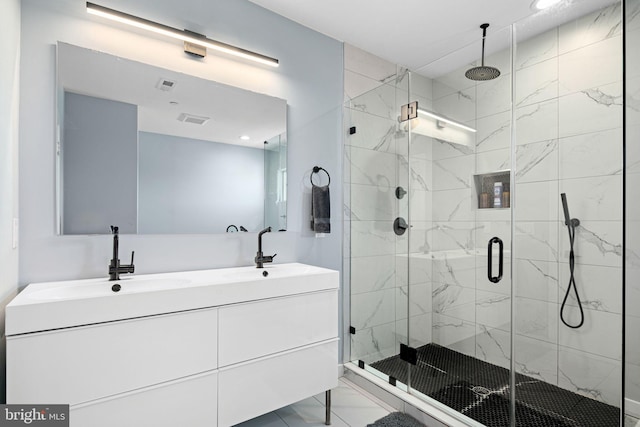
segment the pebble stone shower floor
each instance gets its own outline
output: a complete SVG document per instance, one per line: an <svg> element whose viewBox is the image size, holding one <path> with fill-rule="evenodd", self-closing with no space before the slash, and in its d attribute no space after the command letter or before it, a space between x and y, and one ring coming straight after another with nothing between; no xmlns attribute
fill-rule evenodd
<svg viewBox="0 0 640 427"><path fill-rule="evenodd" d="M411 366L411 387L458 411L488 427L508 427L510 414L509 370L505 369L435 344L428 344L417 349L417 366ZM619 426L620 412L619 408L588 398L528 376L516 374L516 425L524 427L615 427ZM407 364L397 355L371 364L372 368L395 378L402 383L407 384Z"/></svg>

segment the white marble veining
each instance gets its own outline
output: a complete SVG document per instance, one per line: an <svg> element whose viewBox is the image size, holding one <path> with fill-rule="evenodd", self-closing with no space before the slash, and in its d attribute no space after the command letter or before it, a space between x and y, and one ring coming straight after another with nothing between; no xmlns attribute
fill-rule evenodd
<svg viewBox="0 0 640 427"><path fill-rule="evenodd" d="M521 183L537 181L549 181L558 179L558 141L554 139L531 144L519 145L516 150L516 162L517 168L516 175L517 183Z"/></svg>
<svg viewBox="0 0 640 427"><path fill-rule="evenodd" d="M431 282L433 274L432 269L432 265L430 257L421 252L412 252L409 256L405 253L396 255L396 286L402 286L426 283Z"/></svg>
<svg viewBox="0 0 640 427"><path fill-rule="evenodd" d="M559 171L559 178L563 179L618 174L622 173L622 144L612 144L611 141L622 141L622 127L608 130L563 138L559 140L559 161L562 166Z"/></svg>
<svg viewBox="0 0 640 427"><path fill-rule="evenodd" d="M355 335L351 335L351 360L363 360L367 363L371 363L391 356L397 353L395 322L366 329L357 330Z"/></svg>
<svg viewBox="0 0 640 427"><path fill-rule="evenodd" d="M478 83L476 87L476 118L484 117L504 112L509 110L511 105L511 82L508 75L502 75L498 78L484 82Z"/></svg>
<svg viewBox="0 0 640 427"><path fill-rule="evenodd" d="M396 246L395 237L393 230L393 221L351 221L351 246L352 256L394 255Z"/></svg>
<svg viewBox="0 0 640 427"><path fill-rule="evenodd" d="M433 288L433 313L444 314L450 317L458 319L462 319L471 322L475 321L475 312L474 308L475 300L475 292L473 289L450 283L443 283Z"/></svg>
<svg viewBox="0 0 640 427"><path fill-rule="evenodd" d="M557 343L558 337L558 310L559 308L557 304L544 301L529 299L520 297L516 297L516 332L521 335L551 343Z"/></svg>
<svg viewBox="0 0 640 427"><path fill-rule="evenodd" d="M578 329L571 329L560 323L558 341L560 345L584 352L601 356L616 360L620 360L621 356L621 346L622 338L621 334L622 320L619 314L593 310L584 310L584 324Z"/></svg>
<svg viewBox="0 0 640 427"><path fill-rule="evenodd" d="M587 15L574 21L572 21L559 27L559 53L562 54L615 36L621 33L621 4L616 2L613 6L605 8L601 10Z"/></svg>
<svg viewBox="0 0 640 427"><path fill-rule="evenodd" d="M439 250L454 250L473 251L475 248L475 234L477 226L474 222L454 222L450 223L435 223L436 228L433 240L434 249Z"/></svg>
<svg viewBox="0 0 640 427"><path fill-rule="evenodd" d="M559 98L559 137L563 137L607 130L622 127L622 89L621 82L588 89Z"/></svg>
<svg viewBox="0 0 640 427"><path fill-rule="evenodd" d="M528 376L542 380L551 384L557 384L558 371L557 354L558 349L556 344L554 344L520 335L516 335L516 352L515 356L516 360L516 368L517 372Z"/></svg>
<svg viewBox="0 0 640 427"><path fill-rule="evenodd" d="M511 340L509 332L502 330L488 327L482 323L478 323L477 328L477 334L475 338L475 357L481 360L509 369L510 365L510 344Z"/></svg>
<svg viewBox="0 0 640 427"><path fill-rule="evenodd" d="M518 70L553 58L558 55L558 33L557 29L553 29L518 43L516 52L515 67Z"/></svg>
<svg viewBox="0 0 640 427"><path fill-rule="evenodd" d="M555 139L558 137L558 103L556 99L544 102L516 108L516 127L517 131L516 138L516 144L519 145ZM539 125L544 122L544 126Z"/></svg>
<svg viewBox="0 0 640 427"><path fill-rule="evenodd" d="M461 122L467 122L475 119L476 115L476 92L474 87L469 89L459 90L453 93L437 99L434 99L433 103L433 107L436 113L447 117L453 120Z"/></svg>
<svg viewBox="0 0 640 427"><path fill-rule="evenodd" d="M397 121L376 116L357 110L346 109L349 113L347 130L352 127L356 127L356 133L352 134L346 133L345 144L361 148L366 148L372 150L391 153L395 153L397 149L396 145L404 137L403 133L398 134L398 128Z"/></svg>
<svg viewBox="0 0 640 427"><path fill-rule="evenodd" d="M515 255L517 259L526 259L548 261L558 261L559 257L558 244L558 227L556 222L524 222L522 221L515 224L516 234L513 238L515 249Z"/></svg>
<svg viewBox="0 0 640 427"><path fill-rule="evenodd" d="M400 286L396 288L396 311L401 314L396 317L398 319L404 319L421 315L430 314L432 311L432 300L431 283L422 283L405 286Z"/></svg>
<svg viewBox="0 0 640 427"><path fill-rule="evenodd" d="M476 203L476 195L474 191L470 189L457 189L459 190L439 191L433 192L433 219L438 222L457 221L474 221L474 212L473 208Z"/></svg>
<svg viewBox="0 0 640 427"><path fill-rule="evenodd" d="M396 87L388 84L382 84L373 89L350 100L349 104L350 108L377 116L392 120L396 120L399 114L399 110L396 105Z"/></svg>
<svg viewBox="0 0 640 427"><path fill-rule="evenodd" d="M553 57L551 59L531 65L516 72L516 97L515 101L517 106L524 106L552 99L558 97L558 57Z"/></svg>
<svg viewBox="0 0 640 427"><path fill-rule="evenodd" d="M622 225L621 221L581 221L580 226L576 229L575 248L575 260L576 264L584 264L608 266L621 266L622 262ZM560 243L560 247L563 261L568 260L569 240L566 229L563 228Z"/></svg>
<svg viewBox="0 0 640 427"><path fill-rule="evenodd" d="M347 43L344 43L344 67L345 69L368 77L375 80L380 83L386 83L392 81L396 78L397 70L397 66L392 63Z"/></svg>
<svg viewBox="0 0 640 427"><path fill-rule="evenodd" d="M481 152L476 155L476 173L478 174L489 173L497 171L505 171L510 170L512 166L511 151L508 147L501 149L496 149L489 151Z"/></svg>
<svg viewBox="0 0 640 427"><path fill-rule="evenodd" d="M504 112L493 115L483 117L478 119L476 123L477 134L476 135L476 150L480 152L502 148L507 148L510 146L511 134L511 112Z"/></svg>
<svg viewBox="0 0 640 427"><path fill-rule="evenodd" d="M440 190L447 190L465 188L471 188L472 177L475 160L473 155L468 155L450 159L436 160L433 161L433 188L435 191Z"/></svg>
<svg viewBox="0 0 640 427"><path fill-rule="evenodd" d="M465 321L445 315L434 313L433 318L433 342L444 346L448 346L469 355L475 355L475 338L476 330L475 323ZM470 338L474 338L472 342L464 342Z"/></svg>
<svg viewBox="0 0 640 427"><path fill-rule="evenodd" d="M432 219L433 206L432 205L432 192L428 191L412 191L411 200L409 204L410 209L411 213L411 221L431 221Z"/></svg>
<svg viewBox="0 0 640 427"><path fill-rule="evenodd" d="M611 267L587 265L580 265L574 269L574 276L583 308L591 310L603 311L620 314L622 310L622 272L620 267ZM563 299L569 284L570 276L569 264L561 263L559 267L560 273L559 294L559 301ZM577 302L575 298L575 292L572 287L567 300L567 305L577 306Z"/></svg>
<svg viewBox="0 0 640 427"><path fill-rule="evenodd" d="M351 317L351 325L357 329L364 329L388 323L393 322L396 314L395 310L396 306L395 301L396 293L395 289L384 289L382 290L352 295L351 300L352 304Z"/></svg>
<svg viewBox="0 0 640 427"><path fill-rule="evenodd" d="M377 186L352 184L351 203L351 220L385 220L397 216L397 206L395 194L395 187L388 185L379 185Z"/></svg>
<svg viewBox="0 0 640 427"><path fill-rule="evenodd" d="M382 256L360 257L352 257L350 262L351 272L351 295L395 287L396 267L396 260L394 255L384 255Z"/></svg>
<svg viewBox="0 0 640 427"><path fill-rule="evenodd" d="M526 298L552 302L558 302L558 288L559 284L558 263L554 262L525 259L515 259L515 276L514 280L515 288L515 295Z"/></svg>
<svg viewBox="0 0 640 427"><path fill-rule="evenodd" d="M515 209L515 221L537 221L541 220L548 221L555 221L558 217L558 208L560 200L557 181L543 181L539 182L522 183L517 186L517 194L519 206L526 206L526 209ZM576 210L572 205L572 213Z"/></svg>
<svg viewBox="0 0 640 427"><path fill-rule="evenodd" d="M347 154L348 158L346 160L350 166L352 184L360 184L374 186L381 185L385 187L395 187L397 182L396 171L396 165L397 157L393 154L352 147Z"/></svg>
<svg viewBox="0 0 640 427"><path fill-rule="evenodd" d="M495 328L509 332L511 328L510 310L511 296L497 293L477 290L476 293L476 322L487 327Z"/></svg>
<svg viewBox="0 0 640 427"><path fill-rule="evenodd" d="M566 193L570 200L570 211L572 215L581 220L588 220L598 221L607 220L622 221L622 175L609 175L586 178L569 179L560 181L560 193Z"/></svg>
<svg viewBox="0 0 640 427"><path fill-rule="evenodd" d="M558 386L574 392L618 407L620 398L620 362L606 358L578 351L561 346L559 350L558 367Z"/></svg>
<svg viewBox="0 0 640 427"><path fill-rule="evenodd" d="M559 57L558 71L560 84L559 89L560 96L617 82L622 79L622 36L617 36L567 53Z"/></svg>
<svg viewBox="0 0 640 427"><path fill-rule="evenodd" d="M396 243L396 251L398 255L405 256L405 258L408 252L411 256L410 262L412 265L418 263L413 259L415 254L424 254L430 251L433 245L433 235L436 231L435 227L431 221L417 221L411 220L411 234L406 233L402 236L397 236Z"/></svg>

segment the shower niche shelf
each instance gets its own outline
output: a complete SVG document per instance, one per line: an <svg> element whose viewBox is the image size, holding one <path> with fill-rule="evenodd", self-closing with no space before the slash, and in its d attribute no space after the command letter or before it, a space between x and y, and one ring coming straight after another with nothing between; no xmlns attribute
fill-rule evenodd
<svg viewBox="0 0 640 427"><path fill-rule="evenodd" d="M476 195L477 209L510 209L510 189L511 185L510 180L510 170L497 171L480 174L474 174L474 179ZM494 189L496 183L501 183L502 187L500 194L500 204L495 206L494 202L495 196Z"/></svg>

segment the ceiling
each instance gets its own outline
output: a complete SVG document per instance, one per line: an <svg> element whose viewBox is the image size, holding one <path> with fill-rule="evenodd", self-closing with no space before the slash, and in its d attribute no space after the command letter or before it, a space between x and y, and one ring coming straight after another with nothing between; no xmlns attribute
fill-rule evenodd
<svg viewBox="0 0 640 427"><path fill-rule="evenodd" d="M540 13L532 7L533 0L310 0L249 0L254 3L301 24L336 39L347 43L387 60L418 72L431 63L459 49L474 43L478 45L467 54L444 61L437 69L443 73L480 58L480 41L482 33L478 26L486 22L491 24L487 35L502 33L493 46L493 51L507 47L510 39L507 31L499 31L518 21L518 39L522 40L578 17L611 4L613 0L563 0L555 6ZM423 74L432 74L433 66L430 71Z"/></svg>
<svg viewBox="0 0 640 427"><path fill-rule="evenodd" d="M141 131L230 144L262 149L269 148L263 142L286 132L286 101L281 99L253 92L173 71L60 42L57 47L59 86L69 92L136 105L138 112L138 126ZM180 121L182 113L208 119L203 125ZM171 90L161 90L159 82L168 80L175 83ZM243 135L250 136L248 140L239 139ZM247 121L247 116L255 119Z"/></svg>

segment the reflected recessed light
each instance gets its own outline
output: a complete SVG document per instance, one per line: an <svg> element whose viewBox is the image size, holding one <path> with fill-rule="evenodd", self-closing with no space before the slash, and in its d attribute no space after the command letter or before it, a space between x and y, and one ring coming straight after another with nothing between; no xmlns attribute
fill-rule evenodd
<svg viewBox="0 0 640 427"><path fill-rule="evenodd" d="M562 0L538 0L534 1L533 5L536 9L541 10L548 8L560 2Z"/></svg>
<svg viewBox="0 0 640 427"><path fill-rule="evenodd" d="M241 141L242 140L246 140L244 141L250 140L250 137L246 135L244 135L240 136Z"/></svg>

